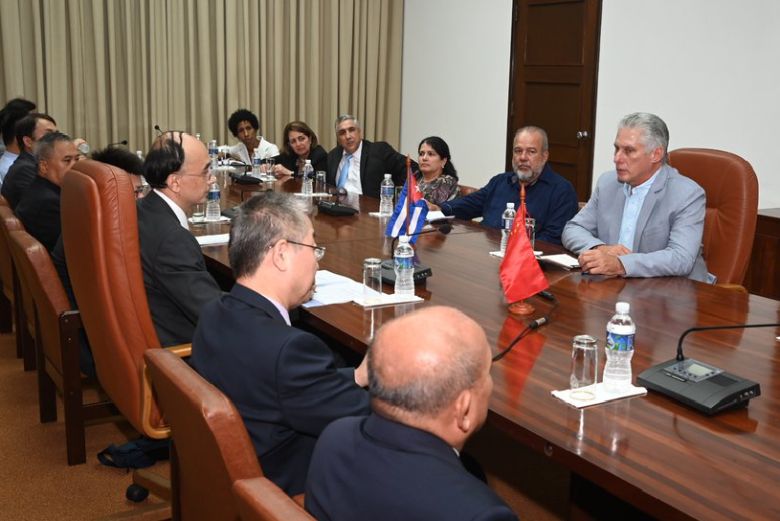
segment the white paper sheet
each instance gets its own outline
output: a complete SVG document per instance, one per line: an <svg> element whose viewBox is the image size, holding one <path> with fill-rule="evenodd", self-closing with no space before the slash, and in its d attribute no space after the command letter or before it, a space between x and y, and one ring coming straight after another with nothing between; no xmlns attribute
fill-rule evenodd
<svg viewBox="0 0 780 521"><path fill-rule="evenodd" d="M571 406L577 408L583 408L619 399L647 394L646 388L631 385L621 392L615 393L611 393L605 390L603 383L597 383L588 386L575 389L557 390L551 391L551 394Z"/></svg>
<svg viewBox="0 0 780 521"><path fill-rule="evenodd" d="M228 232L223 234L197 236L196 238L198 242L201 246L205 246L223 244L227 244L229 241L229 236Z"/></svg>

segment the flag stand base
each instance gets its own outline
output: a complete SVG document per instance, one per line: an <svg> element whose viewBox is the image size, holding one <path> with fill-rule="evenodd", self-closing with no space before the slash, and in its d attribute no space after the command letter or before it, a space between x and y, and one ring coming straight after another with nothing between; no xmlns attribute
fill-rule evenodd
<svg viewBox="0 0 780 521"><path fill-rule="evenodd" d="M527 302L523 300L513 303L508 305L508 309L511 314L520 315L529 315L535 313L535 307Z"/></svg>

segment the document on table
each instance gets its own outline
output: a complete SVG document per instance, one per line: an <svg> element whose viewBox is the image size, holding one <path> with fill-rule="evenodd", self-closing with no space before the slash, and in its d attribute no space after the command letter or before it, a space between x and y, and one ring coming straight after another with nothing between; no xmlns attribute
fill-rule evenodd
<svg viewBox="0 0 780 521"><path fill-rule="evenodd" d="M356 298L362 297L363 293L363 285L347 277L333 273L327 270L320 270L316 272L315 281L315 292L311 300L303 304L303 307L308 308L332 304L344 303L349 302Z"/></svg>
<svg viewBox="0 0 780 521"><path fill-rule="evenodd" d="M200 246L206 246L223 244L227 244L229 241L229 236L228 232L223 234L209 235L197 236L196 238Z"/></svg>
<svg viewBox="0 0 780 521"><path fill-rule="evenodd" d="M544 255L538 258L541 261L546 261L560 266L569 269L578 268L579 264L578 259L574 257L567 254L558 254L554 255Z"/></svg>

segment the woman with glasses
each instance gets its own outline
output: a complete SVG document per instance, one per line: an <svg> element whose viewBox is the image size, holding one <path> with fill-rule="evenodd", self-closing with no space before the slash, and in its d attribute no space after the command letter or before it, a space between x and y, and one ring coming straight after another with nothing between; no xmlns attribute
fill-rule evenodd
<svg viewBox="0 0 780 521"><path fill-rule="evenodd" d="M286 125L283 131L283 138L280 155L277 164L274 168L274 174L278 177L282 176L295 175L299 172L306 159L310 159L314 172L327 170L327 153L318 143L317 137L313 130L303 121L292 121Z"/></svg>

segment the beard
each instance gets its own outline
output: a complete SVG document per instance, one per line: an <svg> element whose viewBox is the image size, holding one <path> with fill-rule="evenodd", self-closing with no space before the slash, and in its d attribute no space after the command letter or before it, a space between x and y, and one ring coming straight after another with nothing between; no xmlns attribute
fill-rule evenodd
<svg viewBox="0 0 780 521"><path fill-rule="evenodd" d="M536 174L529 168L523 168L515 167L514 170L517 177L520 182L528 182L533 180Z"/></svg>

